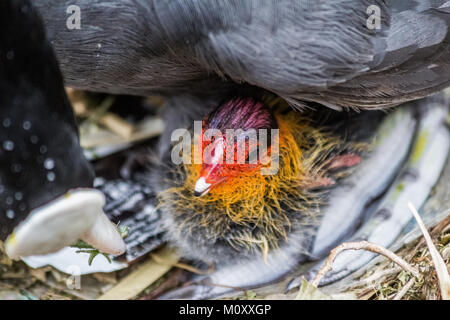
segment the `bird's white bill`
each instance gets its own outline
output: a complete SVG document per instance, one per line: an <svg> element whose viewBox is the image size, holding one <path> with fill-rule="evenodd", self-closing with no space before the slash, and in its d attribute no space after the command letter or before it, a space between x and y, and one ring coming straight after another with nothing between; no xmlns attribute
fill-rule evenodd
<svg viewBox="0 0 450 320"><path fill-rule="evenodd" d="M8 255L13 258L52 253L66 246L74 244L80 238L102 252L117 255L125 252L125 244L114 224L109 221L102 209L105 203L105 197L100 191L93 189L75 189L45 205L32 211L28 217L16 228L6 241L5 248Z"/></svg>
<svg viewBox="0 0 450 320"><path fill-rule="evenodd" d="M202 196L206 194L209 190L211 186L211 184L207 183L204 177L200 177L196 182L194 189L195 194L199 196Z"/></svg>

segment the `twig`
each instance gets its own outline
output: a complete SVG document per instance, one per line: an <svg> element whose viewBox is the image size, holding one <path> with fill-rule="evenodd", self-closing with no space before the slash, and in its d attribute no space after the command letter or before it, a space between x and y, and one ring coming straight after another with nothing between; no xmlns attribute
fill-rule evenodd
<svg viewBox="0 0 450 320"><path fill-rule="evenodd" d="M147 294L139 298L141 299L138 300L154 300L165 292L170 291L168 290L176 288L180 285L188 280L188 274L190 274L186 271L181 269L177 269L171 276L160 285Z"/></svg>
<svg viewBox="0 0 450 320"><path fill-rule="evenodd" d="M435 235L443 233L447 232L446 231L446 229L450 227L450 212L449 210L449 215L442 221L437 224L431 231L431 235ZM408 256L413 257L421 247L425 244L426 244L425 238L421 238L420 240L412 251L408 255Z"/></svg>
<svg viewBox="0 0 450 320"><path fill-rule="evenodd" d="M179 256L176 251L168 247L163 247L158 253L166 262L171 261L171 265L158 263L152 258L151 258L145 262L132 272L122 279L115 286L98 298L100 300L126 300L134 298L170 270L174 264L178 263Z"/></svg>
<svg viewBox="0 0 450 320"><path fill-rule="evenodd" d="M388 258L408 272L412 273L415 277L419 278L420 275L417 269L408 264L408 263L391 251L377 244L364 241L359 242L350 242L344 243L332 250L327 260L324 265L319 271L311 284L317 287L320 283L321 279L325 276L326 273L332 270L332 265L335 259L342 251L349 250L365 250L380 254Z"/></svg>
<svg viewBox="0 0 450 320"><path fill-rule="evenodd" d="M87 121L91 123L99 123L109 129L116 134L125 139L129 139L134 132L135 131L135 127L127 121L116 114L109 112L108 111L116 99L113 97L107 97L95 110L91 110L87 108L86 104L80 103L74 105L75 110L78 116L83 116L88 118Z"/></svg>
<svg viewBox="0 0 450 320"><path fill-rule="evenodd" d="M414 206L409 201L408 206L417 222L423 234L429 250L437 275L442 298L444 300L450 300L450 276L448 272L447 267L443 259L434 245L432 241L431 237L426 228L420 216Z"/></svg>
<svg viewBox="0 0 450 320"><path fill-rule="evenodd" d="M415 277L411 278L403 288L397 293L393 299L394 300L401 300L404 296L411 288L414 285L415 281Z"/></svg>
<svg viewBox="0 0 450 320"><path fill-rule="evenodd" d="M210 274L214 271L214 267L212 266L209 267L208 270L202 270L187 264L178 262L179 263L172 264L174 263L163 258L156 254L151 254L151 256L155 262L162 264L171 266L191 272L196 274L203 275Z"/></svg>
<svg viewBox="0 0 450 320"><path fill-rule="evenodd" d="M99 118L98 122L105 126L113 132L125 139L129 139L136 130L134 126L124 119L117 115L109 112L107 112Z"/></svg>
<svg viewBox="0 0 450 320"><path fill-rule="evenodd" d="M205 281L204 284L206 285L218 287L230 289L232 289L236 291L242 291L245 295L248 290L244 288L240 287L225 285L217 283L214 283L209 281Z"/></svg>
<svg viewBox="0 0 450 320"><path fill-rule="evenodd" d="M377 280L380 280L393 274L400 272L403 268L396 266L395 267L377 272L368 277L364 279L362 279L352 284L351 287L356 287L364 285L369 284Z"/></svg>

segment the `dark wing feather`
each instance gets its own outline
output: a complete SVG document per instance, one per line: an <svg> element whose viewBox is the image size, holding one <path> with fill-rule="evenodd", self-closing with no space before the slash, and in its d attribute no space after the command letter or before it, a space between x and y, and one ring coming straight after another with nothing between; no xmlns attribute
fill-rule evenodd
<svg viewBox="0 0 450 320"><path fill-rule="evenodd" d="M282 17L274 29L256 18L249 24L241 24L235 29L227 29L209 33L206 40L200 43L202 59L207 67L238 82L247 82L276 93L295 105L305 100L315 101L333 108L342 106L347 107L368 108L390 106L429 95L450 85L450 13L450 2L440 1L396 1L387 1L386 6L375 2L381 9L381 15L386 17L380 31L372 32L365 27L366 9L374 1L340 1L325 4L317 2L301 14L286 3L279 3L278 16Z"/></svg>
<svg viewBox="0 0 450 320"><path fill-rule="evenodd" d="M377 0L344 0L330 1L296 0L238 0L146 1L142 0L76 1L82 11L82 29L69 31L65 26L69 1L42 0L36 3L44 17L59 58L68 84L79 88L116 93L141 94L161 93L171 95L175 92L194 93L214 92L238 83L247 83L276 93L294 105L301 105L301 101L312 100L329 106L378 107L396 104L403 101L423 97L447 86L450 78L449 66L450 60L448 27L450 23L449 3L445 1ZM367 9L371 5L378 5L381 11L381 30L370 30L366 27Z"/></svg>
<svg viewBox="0 0 450 320"><path fill-rule="evenodd" d="M320 95L329 103L346 106L354 106L363 108L378 107L394 105L407 101L424 97L443 89L450 85L450 2L434 1L435 8L428 7L422 11L413 11L410 6L407 10L393 12L390 29L383 61L377 66L365 74L340 85L331 87ZM421 3L420 9L426 4Z"/></svg>

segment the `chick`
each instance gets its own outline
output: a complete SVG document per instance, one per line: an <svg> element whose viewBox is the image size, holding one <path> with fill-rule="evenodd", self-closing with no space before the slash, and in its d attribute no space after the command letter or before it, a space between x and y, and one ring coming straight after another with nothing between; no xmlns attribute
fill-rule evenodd
<svg viewBox="0 0 450 320"><path fill-rule="evenodd" d="M201 162L196 164L191 161L183 166L170 169L170 163L153 171L152 182L161 190L159 209L163 212L162 218L167 228L167 238L180 249L184 257L222 265L266 254L270 250L283 245L291 232L301 233L304 239L299 244L304 246L303 252L308 252L313 232L317 225L317 207L326 198L321 189L335 184L338 169L351 167L359 163L360 159L357 141L347 143L335 134L326 131L306 114L301 115L288 108L271 108L263 102L252 97L230 97L204 118L201 138L194 137L194 144L199 144ZM216 130L217 135L207 138L207 130ZM372 123L378 122L372 118Z"/></svg>

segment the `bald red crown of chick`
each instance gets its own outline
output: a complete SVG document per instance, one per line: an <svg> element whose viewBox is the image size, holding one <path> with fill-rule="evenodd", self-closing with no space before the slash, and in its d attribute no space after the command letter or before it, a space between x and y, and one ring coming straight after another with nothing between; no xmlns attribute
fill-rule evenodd
<svg viewBox="0 0 450 320"><path fill-rule="evenodd" d="M200 176L196 183L194 193L197 196L203 196L216 186L227 181L229 179L238 175L244 171L254 170L258 168L261 163L259 158L256 162L251 161L251 153L259 150L261 134L263 132L267 134L264 143L266 149L270 148L271 139L270 138L271 130L277 128L277 122L270 108L264 103L252 97L234 97L224 101L217 109L204 119L201 144L202 148L203 162ZM249 134L250 130L254 130L254 137ZM242 143L243 148L238 147ZM242 149L242 153L238 152Z"/></svg>

